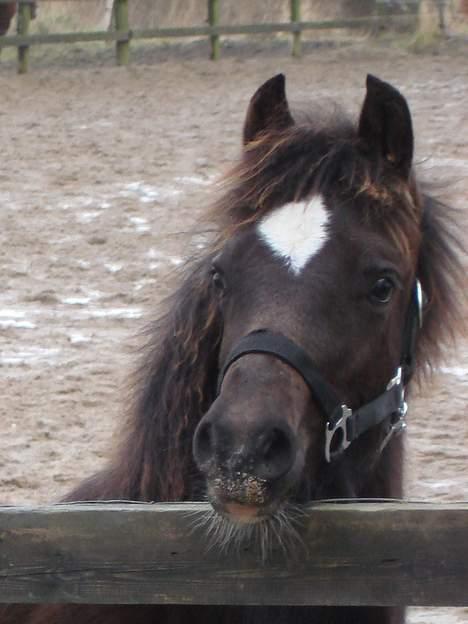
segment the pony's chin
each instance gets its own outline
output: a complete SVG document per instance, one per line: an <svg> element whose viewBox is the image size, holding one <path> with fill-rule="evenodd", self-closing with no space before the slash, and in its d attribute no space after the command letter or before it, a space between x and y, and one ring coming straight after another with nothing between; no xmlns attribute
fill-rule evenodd
<svg viewBox="0 0 468 624"><path fill-rule="evenodd" d="M223 516L235 524L256 524L264 521L267 516L264 509L255 506L232 502L224 505L220 511Z"/></svg>

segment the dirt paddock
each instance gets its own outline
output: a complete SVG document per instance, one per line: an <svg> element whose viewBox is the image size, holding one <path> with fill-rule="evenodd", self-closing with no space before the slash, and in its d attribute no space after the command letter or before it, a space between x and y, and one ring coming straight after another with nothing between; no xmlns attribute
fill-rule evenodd
<svg viewBox="0 0 468 624"><path fill-rule="evenodd" d="M10 66L0 68L0 132L3 157L0 173L0 259L2 288L0 292L0 504L44 503L62 497L73 484L103 465L125 403L125 386L134 357L132 350L139 329L157 314L158 306L177 278L178 268L205 240L198 221L212 197L212 184L238 154L241 126L249 97L261 82L279 71L286 73L290 101L298 104L317 99L326 106L334 99L355 114L364 95L365 75L370 72L397 85L408 98L415 124L418 169L422 176L439 184L438 193L460 208L460 229L468 230L468 72L466 52L423 56L396 50L352 46L312 51L299 61L266 52L223 59L218 65L188 53L153 64L136 64L125 70L109 66L44 67L29 76L17 77ZM407 495L411 499L468 500L467 454L468 342L460 338L444 365L411 401L408 432ZM468 621L468 610L412 610L412 622L453 624Z"/></svg>

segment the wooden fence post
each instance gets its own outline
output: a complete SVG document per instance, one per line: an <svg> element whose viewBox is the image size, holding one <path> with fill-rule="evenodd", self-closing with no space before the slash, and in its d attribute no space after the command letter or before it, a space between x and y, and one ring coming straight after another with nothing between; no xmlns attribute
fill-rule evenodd
<svg viewBox="0 0 468 624"><path fill-rule="evenodd" d="M444 35L446 34L446 26L445 13L447 5L447 4L446 0L441 0L437 3L437 7L439 22L439 29L441 34Z"/></svg>
<svg viewBox="0 0 468 624"><path fill-rule="evenodd" d="M21 36L28 36L31 18L31 4L28 2L20 2L18 7L17 24L17 33ZM18 47L18 68L17 70L19 74L23 74L27 73L29 64L29 45L20 44Z"/></svg>
<svg viewBox="0 0 468 624"><path fill-rule="evenodd" d="M293 32L292 49L292 56L296 58L301 56L301 31L296 31L298 32ZM293 24L301 22L300 0L291 0L291 23Z"/></svg>
<svg viewBox="0 0 468 624"><path fill-rule="evenodd" d="M120 66L126 66L129 62L129 10L128 12L129 5L128 0L115 0L114 8L116 32L127 33L127 38L122 41L117 40L116 47L116 52L117 64Z"/></svg>
<svg viewBox="0 0 468 624"><path fill-rule="evenodd" d="M213 27L217 26L219 24L220 6L220 0L208 0L208 21L210 26ZM215 35L211 34L210 37L211 54L210 55L211 60L219 60L220 56L220 42L219 35Z"/></svg>

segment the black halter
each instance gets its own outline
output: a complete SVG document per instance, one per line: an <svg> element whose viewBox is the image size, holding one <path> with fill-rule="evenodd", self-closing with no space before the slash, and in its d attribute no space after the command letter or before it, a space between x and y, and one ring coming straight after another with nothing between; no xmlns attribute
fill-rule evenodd
<svg viewBox="0 0 468 624"><path fill-rule="evenodd" d="M399 366L383 392L375 399L353 411L343 403L333 387L325 380L314 364L310 356L299 346L282 334L263 329L257 330L246 335L237 343L230 353L219 376L218 394L225 375L232 364L245 355L253 353L261 353L273 355L294 368L303 378L327 418L325 434L325 458L328 463L338 456L357 438L371 428L387 421L386 434L380 448L381 452L393 435L402 431L406 426L405 418L407 409L405 398L405 388L414 373L416 343L419 330L422 326L423 294L419 280L416 280L408 310L404 329L402 353Z"/></svg>

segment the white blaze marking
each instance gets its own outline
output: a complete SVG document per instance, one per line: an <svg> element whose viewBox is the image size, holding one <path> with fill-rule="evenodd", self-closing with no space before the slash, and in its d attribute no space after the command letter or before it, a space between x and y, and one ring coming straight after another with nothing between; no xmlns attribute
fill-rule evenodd
<svg viewBox="0 0 468 624"><path fill-rule="evenodd" d="M317 195L306 201L289 203L277 209L262 219L258 226L258 232L262 240L267 243L274 253L285 260L293 272L298 275L309 261L322 247L327 239L327 229L328 215L322 195Z"/></svg>

